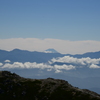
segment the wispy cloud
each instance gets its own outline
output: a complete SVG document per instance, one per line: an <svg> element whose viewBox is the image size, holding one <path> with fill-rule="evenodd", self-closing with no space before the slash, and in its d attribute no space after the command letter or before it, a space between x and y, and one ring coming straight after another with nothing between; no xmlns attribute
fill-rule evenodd
<svg viewBox="0 0 100 100"><path fill-rule="evenodd" d="M100 41L93 41L89 40L83 41L70 41L66 40L54 39L48 39L50 38L45 39L31 38L13 38L9 39L0 39L0 48L6 50L11 50L17 48L25 50L34 51L43 51L49 48L53 48L57 50L58 52L63 53L77 54L81 53L90 52L99 51L100 49Z"/></svg>

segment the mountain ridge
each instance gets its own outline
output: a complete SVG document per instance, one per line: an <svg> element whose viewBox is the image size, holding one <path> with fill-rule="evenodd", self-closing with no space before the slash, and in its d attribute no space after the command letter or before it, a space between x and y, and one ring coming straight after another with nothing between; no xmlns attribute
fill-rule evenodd
<svg viewBox="0 0 100 100"><path fill-rule="evenodd" d="M28 62L26 61L33 62L39 62L37 63L47 62L53 58L61 57L68 56L79 58L87 57L94 58L100 58L100 51L94 52L90 52L82 54L78 54L74 55L68 54L54 53L48 53L42 52L32 51L34 52L30 51L17 49L15 49L11 51L1 50L0 51L0 62L3 62L5 60L11 60L13 62L19 61L20 62Z"/></svg>
<svg viewBox="0 0 100 100"><path fill-rule="evenodd" d="M17 74L6 71L0 71L0 87L1 85L0 92L0 99L2 99L6 100L8 98L11 100L56 100L60 99L61 100L100 100L100 95L94 92L90 91L86 89L80 89L76 87L74 87L66 81L65 80L49 78L45 79L29 79L21 77L18 75Z"/></svg>

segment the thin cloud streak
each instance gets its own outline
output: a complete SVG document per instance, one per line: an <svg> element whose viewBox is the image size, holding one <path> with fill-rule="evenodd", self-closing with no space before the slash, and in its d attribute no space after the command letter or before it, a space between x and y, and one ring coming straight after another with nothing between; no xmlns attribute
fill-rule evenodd
<svg viewBox="0 0 100 100"><path fill-rule="evenodd" d="M41 51L41 52L49 48L53 48L59 52L65 54L80 54L88 52L92 52L99 51L100 49L100 41L94 41L90 40L82 41L70 41L66 40L54 39L48 39L50 38L45 39L31 38L13 38L9 39L0 39L0 49L6 50L10 51L8 50L12 50L16 48L24 50L35 51Z"/></svg>

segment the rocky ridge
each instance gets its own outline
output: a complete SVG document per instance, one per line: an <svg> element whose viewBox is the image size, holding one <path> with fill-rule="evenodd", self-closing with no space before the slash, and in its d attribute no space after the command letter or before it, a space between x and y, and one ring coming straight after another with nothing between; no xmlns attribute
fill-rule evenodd
<svg viewBox="0 0 100 100"><path fill-rule="evenodd" d="M17 74L6 71L0 71L0 99L3 100L7 100L9 98L11 100L100 100L100 95L94 92L90 91L86 89L80 89L76 87L74 87L66 81L64 80L50 78L44 79L30 79L21 77L18 75Z"/></svg>

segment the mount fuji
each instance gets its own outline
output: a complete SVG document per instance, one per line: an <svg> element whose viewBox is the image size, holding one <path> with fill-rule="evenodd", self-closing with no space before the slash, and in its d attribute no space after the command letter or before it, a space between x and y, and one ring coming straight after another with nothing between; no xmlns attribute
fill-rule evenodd
<svg viewBox="0 0 100 100"><path fill-rule="evenodd" d="M44 51L46 53L59 53L54 49L51 48Z"/></svg>

